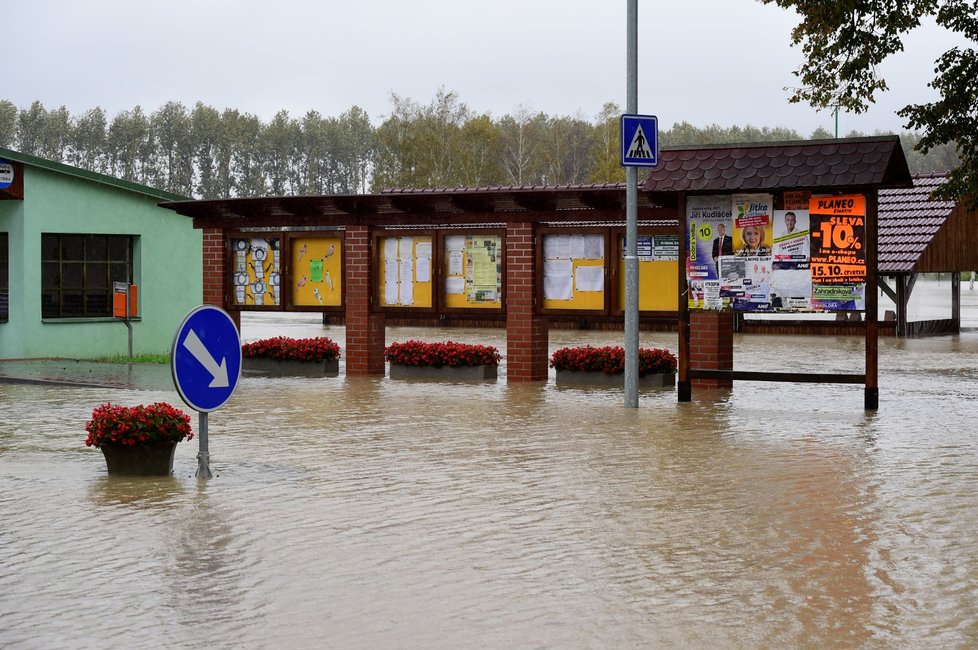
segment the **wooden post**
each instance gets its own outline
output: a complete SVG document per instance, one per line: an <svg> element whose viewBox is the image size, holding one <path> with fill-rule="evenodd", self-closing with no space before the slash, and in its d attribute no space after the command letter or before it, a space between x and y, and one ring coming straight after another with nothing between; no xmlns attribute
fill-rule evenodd
<svg viewBox="0 0 978 650"><path fill-rule="evenodd" d="M878 260L878 194L875 188L867 192L866 201L865 239L867 276L866 280L865 303L865 384L864 405L866 410L879 410L878 363Z"/></svg>
<svg viewBox="0 0 978 650"><path fill-rule="evenodd" d="M955 271L951 273L952 311L951 317L953 322L953 331L960 334L961 326L961 275L959 271Z"/></svg>
<svg viewBox="0 0 978 650"><path fill-rule="evenodd" d="M686 270L689 257L689 230L686 215L686 193L680 193L678 199L677 215L680 228L679 241L678 304L678 322L677 326L679 338L678 377L677 389L679 402L691 402L691 388L692 384L689 376L690 362L690 316L688 304L688 287Z"/></svg>

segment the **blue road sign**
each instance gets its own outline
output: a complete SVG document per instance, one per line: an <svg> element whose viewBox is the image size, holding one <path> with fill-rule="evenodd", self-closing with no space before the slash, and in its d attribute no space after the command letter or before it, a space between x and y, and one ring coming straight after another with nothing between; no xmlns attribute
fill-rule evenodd
<svg viewBox="0 0 978 650"><path fill-rule="evenodd" d="M658 163L658 144L657 117L648 115L623 114L620 125L622 147L621 154L621 165L627 167L631 166L640 167L655 167Z"/></svg>
<svg viewBox="0 0 978 650"><path fill-rule="evenodd" d="M176 389L186 404L198 412L207 413L220 408L233 394L240 376L242 361L240 337L234 322L224 310L211 306L203 305L192 310L184 319L177 331L171 353L171 370Z"/></svg>

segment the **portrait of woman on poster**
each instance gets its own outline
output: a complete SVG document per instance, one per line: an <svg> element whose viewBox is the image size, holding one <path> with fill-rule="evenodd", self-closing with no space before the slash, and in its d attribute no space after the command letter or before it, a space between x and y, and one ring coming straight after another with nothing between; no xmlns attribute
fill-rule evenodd
<svg viewBox="0 0 978 650"><path fill-rule="evenodd" d="M764 243L764 230L758 226L752 225L744 228L742 232L743 245L737 252L737 256L766 256L771 254L771 250L769 246Z"/></svg>

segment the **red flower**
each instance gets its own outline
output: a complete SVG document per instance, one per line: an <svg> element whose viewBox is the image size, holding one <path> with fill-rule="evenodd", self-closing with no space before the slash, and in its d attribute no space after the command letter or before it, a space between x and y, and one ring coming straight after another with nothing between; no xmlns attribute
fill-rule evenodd
<svg viewBox="0 0 978 650"><path fill-rule="evenodd" d="M86 423L85 429L88 433L85 445L99 447L103 444L120 444L132 446L142 442L191 440L194 435L190 426L190 416L163 401L146 406L141 405L131 407L115 406L110 403L102 404L93 410L91 420Z"/></svg>
<svg viewBox="0 0 978 650"><path fill-rule="evenodd" d="M295 339L287 337L276 337L242 345L242 357L247 358L264 358L280 360L317 362L337 360L341 357L338 344L326 337Z"/></svg>
<svg viewBox="0 0 978 650"><path fill-rule="evenodd" d="M559 371L598 371L608 374L620 374L624 372L624 349L618 346L594 347L588 346L558 349L552 355L549 365ZM655 373L675 373L677 366L677 358L667 350L655 348L651 349L641 348L639 352L639 376Z"/></svg>
<svg viewBox="0 0 978 650"><path fill-rule="evenodd" d="M497 366L501 358L497 349L492 346L457 343L451 341L430 343L414 340L410 340L404 343L393 343L384 350L385 360L391 363L409 366L457 367L470 366Z"/></svg>

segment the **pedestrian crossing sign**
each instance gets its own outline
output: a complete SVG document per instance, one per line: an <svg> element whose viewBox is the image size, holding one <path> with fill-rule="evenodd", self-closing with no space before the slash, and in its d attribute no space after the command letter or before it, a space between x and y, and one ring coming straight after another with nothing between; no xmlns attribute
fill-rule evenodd
<svg viewBox="0 0 978 650"><path fill-rule="evenodd" d="M657 116L625 114L621 116L621 123L620 127L622 148L621 153L621 165L625 167L633 166L640 167L655 167L658 163L658 145Z"/></svg>

